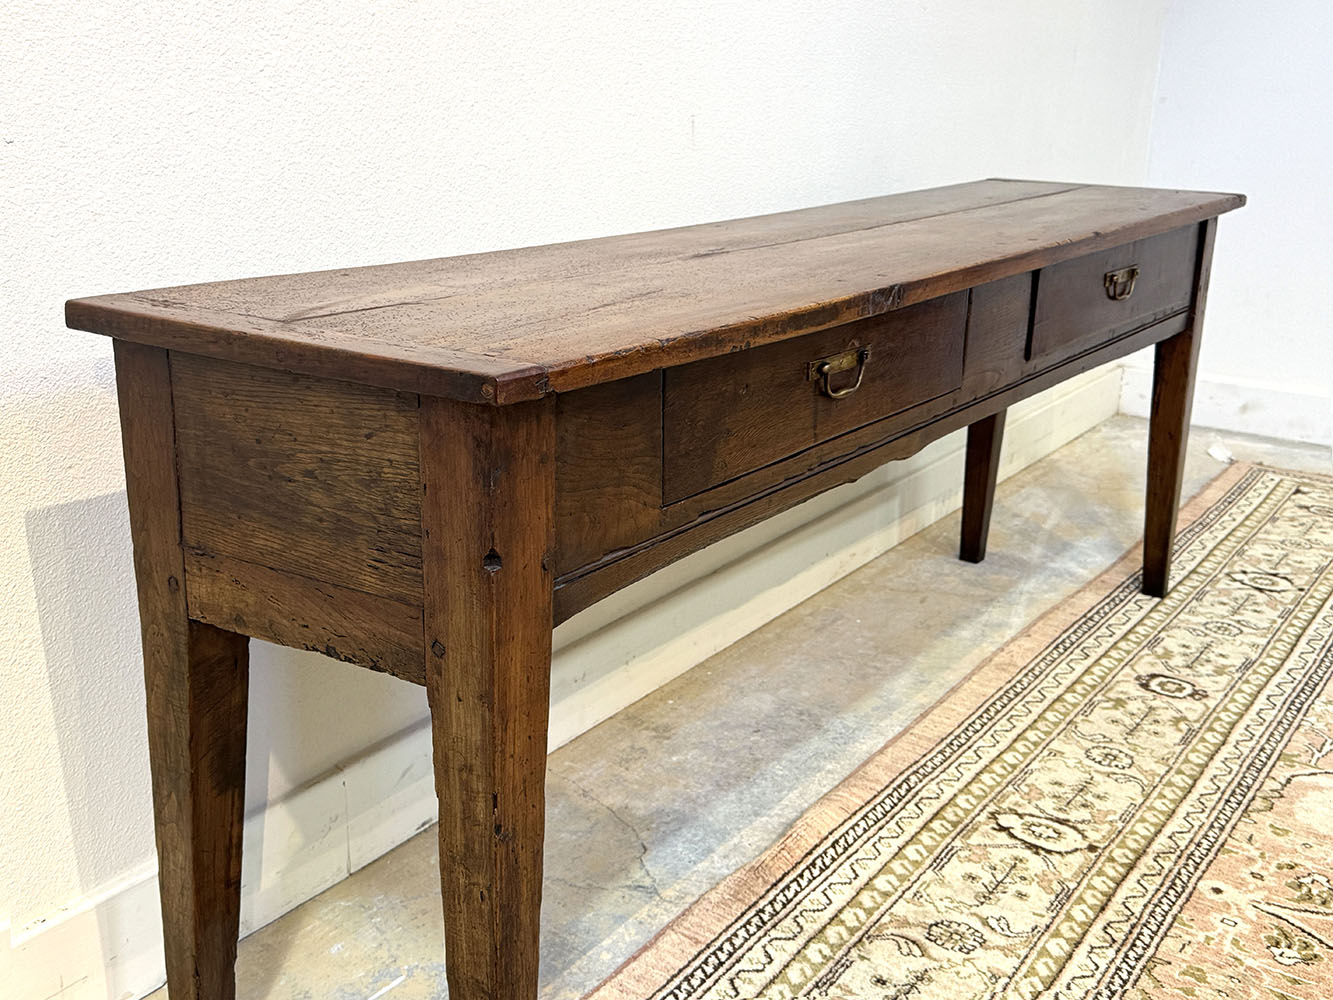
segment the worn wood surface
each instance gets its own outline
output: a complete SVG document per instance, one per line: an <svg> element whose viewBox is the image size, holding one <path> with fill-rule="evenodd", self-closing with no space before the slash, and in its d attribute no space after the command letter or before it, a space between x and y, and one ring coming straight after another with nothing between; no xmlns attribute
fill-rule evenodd
<svg viewBox="0 0 1333 1000"><path fill-rule="evenodd" d="M664 443L654 426L658 393L607 393L595 420L617 428L615 455L605 454L581 467L578 480L582 525L578 560L559 560L556 614L558 621L693 550L847 480L847 470L869 471L864 454L878 454L880 463L905 455L952 429L994 413L996 398L1008 405L1061 380L1181 332L1187 323L1186 311L1171 311L1164 320L1152 309L1139 318L1142 326L1124 331L1122 322L1108 328L1096 310L1084 322L1095 334L1087 337L1077 317L1069 317L1070 342L1061 349L1029 360L1024 358L1036 275L1024 274L979 286L971 294L961 388L898 415L874 421L809 446L809 437L792 438L783 407L764 403L764 419L753 421L755 447L771 449L762 457L776 459L680 499L670 482L673 447L685 462L712 469L712 449L732 447L736 429L721 408L708 419L672 426L672 406L663 407ZM717 374L679 395L685 409L707 394L709 384L722 385L744 410L749 392L764 392L762 383L728 375L729 368L750 372L745 353L697 364L700 369L714 368ZM1194 260L1199 228L1188 229L1189 243L1173 232L1170 240L1186 261ZM651 477L658 454L663 456L662 508L653 515L658 491ZM828 334L820 334L749 353L789 351ZM563 464L557 470L559 493L568 481ZM644 471L621 482L621 467ZM897 441L919 442L900 456ZM852 400L823 401L831 410ZM600 544L614 532L615 544Z"/></svg>
<svg viewBox="0 0 1333 1000"><path fill-rule="evenodd" d="M537 987L552 610L555 479L554 399L501 408L481 407L426 396L421 405L422 525L425 563L423 652L434 735L435 775L441 806L439 832L449 994L455 1000L535 1000Z"/></svg>
<svg viewBox="0 0 1333 1000"><path fill-rule="evenodd" d="M481 402L506 403L605 382L820 330L1195 223L1244 204L1239 195L991 180L743 220L552 246L364 268L240 280L73 300L66 305L68 325L122 338L263 365Z"/></svg>
<svg viewBox="0 0 1333 1000"><path fill-rule="evenodd" d="M996 486L1007 410L1001 410L969 425L967 437L964 488L960 534L960 557L965 561L978 563L984 560Z"/></svg>
<svg viewBox="0 0 1333 1000"><path fill-rule="evenodd" d="M223 556L187 551L185 561L187 598L190 617L229 630L295 648L312 650L342 661L389 673L414 684L426 683L421 648L421 605L405 603Z"/></svg>
<svg viewBox="0 0 1333 1000"><path fill-rule="evenodd" d="M661 372L651 373L557 396L556 573L571 571L602 558L606 553L632 545L662 530L662 427Z"/></svg>
<svg viewBox="0 0 1333 1000"><path fill-rule="evenodd" d="M859 427L956 390L961 385L967 310L967 293L956 293L909 308L776 344L666 370L663 409L663 498L670 504ZM819 382L808 379L808 365L820 359L863 348L870 350L858 388L846 398L832 399L822 394ZM859 373L854 370L833 376L833 391L853 385Z"/></svg>
<svg viewBox="0 0 1333 1000"><path fill-rule="evenodd" d="M594 563L561 575L556 581L555 618L561 622L578 611L682 557L827 490L855 480L887 462L909 457L936 439L1084 371L1118 359L1178 333L1185 328L1186 316L1180 315L1081 352L1059 364L1032 372L997 390L942 413L933 414L914 425L904 426L892 419L865 426L711 491L667 507L660 532L640 543L615 550Z"/></svg>
<svg viewBox="0 0 1333 1000"><path fill-rule="evenodd" d="M183 533L187 547L405 602L417 603L420 590L420 511L416 396L396 392L172 352L172 369L176 406Z"/></svg>
<svg viewBox="0 0 1333 1000"><path fill-rule="evenodd" d="M1067 261L1042 270L1037 277L1029 357L1040 359L1067 354L1073 350L1187 309L1193 294L1198 237L1197 226L1192 226ZM1134 265L1140 270L1131 295L1118 301L1108 295L1103 280L1107 273Z"/></svg>
<svg viewBox="0 0 1333 1000"><path fill-rule="evenodd" d="M981 285L971 290L963 389L960 395L961 401L971 401L1016 382L1027 372L1037 367L1025 361L1030 311L1035 274L1026 273Z"/></svg>
<svg viewBox="0 0 1333 1000"><path fill-rule="evenodd" d="M419 496L401 485L417 469L416 396L192 356L175 354L183 436L181 466L187 540L199 562L201 617L232 629L247 619L252 633L291 645L319 649L414 681L422 677L402 636L410 614L420 614ZM802 479L837 479L828 469L842 459L915 430L1061 362L1060 355L1023 360L1034 276L1025 274L980 286L970 294L961 388L891 417L874 420L875 411L893 410L892 394L873 396L874 372L857 397L816 402L826 413L798 417L811 437L791 443L788 391L795 387L808 401L816 390L804 377L805 354L857 340L859 329L893 330L917 315L961 316L961 294L860 324L673 370L672 379L694 368L716 372L691 391L678 391L678 406L692 407L713 386L725 389L752 384L732 371L748 371L753 355L792 354L781 393L763 379L752 381L765 400L765 419L754 421L761 458L716 476L710 455L736 446L735 422L722 410L692 425L674 420L663 398L663 373L655 372L557 396L556 533L554 569L565 592L556 599L560 619L609 591L574 582L591 574L608 585L632 566L658 567L714 537L703 525L751 500L773 513L775 492L796 502L805 490L790 488ZM953 341L915 344L916 361L878 354L890 380L916 363L954 369ZM676 461L706 470L696 488L673 487L670 474ZM1157 340L1183 329L1183 314L1158 325ZM1076 335L1075 355L1101 346ZM660 543L660 563L642 552ZM381 599L392 614L373 614Z"/></svg>
<svg viewBox="0 0 1333 1000"><path fill-rule="evenodd" d="M169 358L164 350L117 341L115 346L116 372L142 636L149 743L167 974L171 995L182 1000L231 1000L235 997L234 964L238 939L248 677L247 638L188 620L176 479Z"/></svg>
<svg viewBox="0 0 1333 1000"><path fill-rule="evenodd" d="M1172 547L1179 504L1194 387L1217 223L1215 218L1200 227L1194 294L1186 330L1156 345L1150 420L1145 521L1143 593L1163 597L1169 588Z"/></svg>

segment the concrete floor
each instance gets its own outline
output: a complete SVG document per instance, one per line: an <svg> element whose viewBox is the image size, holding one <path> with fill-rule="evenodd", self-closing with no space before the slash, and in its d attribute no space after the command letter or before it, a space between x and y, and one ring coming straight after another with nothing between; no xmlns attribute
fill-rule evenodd
<svg viewBox="0 0 1333 1000"><path fill-rule="evenodd" d="M592 988L699 895L771 844L802 812L1027 623L1111 564L1141 536L1146 422L1118 416L1003 484L998 491L987 560L978 567L956 560L958 515L944 519L557 751L549 760L545 899L543 913L543 997L573 1000ZM431 829L241 943L238 995L246 1000L385 997L398 1000L445 996L435 831ZM1190 497L1224 467L1206 449L1223 441L1238 460L1333 472L1329 450L1197 429L1192 435L1184 494Z"/></svg>

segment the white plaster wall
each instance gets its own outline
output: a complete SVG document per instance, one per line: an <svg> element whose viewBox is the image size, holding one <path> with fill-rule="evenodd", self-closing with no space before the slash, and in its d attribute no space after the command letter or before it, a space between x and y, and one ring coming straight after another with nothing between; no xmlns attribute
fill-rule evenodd
<svg viewBox="0 0 1333 1000"><path fill-rule="evenodd" d="M993 175L1140 184L1146 177L1149 115L1166 0L1111 6L1096 1L954 2L771 0L657 5L575 0L565 3L73 3L10 4L0 36L0 443L0 927L29 928L153 862L141 679L109 343L62 329L61 304L69 295L459 253L707 221ZM255 655L249 778L252 809L418 721L426 710L419 691L346 665L260 646Z"/></svg>
<svg viewBox="0 0 1333 1000"><path fill-rule="evenodd" d="M1220 221L1195 400L1196 424L1324 443L1333 442L1333 271L1329 268L1327 244L1333 228L1333 200L1327 196L1333 169L1333 62L1328 55L1333 36L1333 5L1323 0L1296 0L1263 7L1244 0L1173 0L1166 22L1150 149L1149 179L1154 184L1245 192L1250 204ZM1123 409L1145 416L1150 398L1149 355L1136 356L1126 367Z"/></svg>

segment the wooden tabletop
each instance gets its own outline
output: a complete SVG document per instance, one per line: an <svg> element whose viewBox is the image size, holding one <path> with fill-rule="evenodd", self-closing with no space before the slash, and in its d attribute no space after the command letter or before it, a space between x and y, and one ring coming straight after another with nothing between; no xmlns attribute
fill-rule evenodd
<svg viewBox="0 0 1333 1000"><path fill-rule="evenodd" d="M1242 195L994 179L763 216L624 236L405 263L209 283L70 300L65 306L68 326L137 342L294 371L479 402L508 403L595 384L832 326L1213 217L1245 204Z"/></svg>

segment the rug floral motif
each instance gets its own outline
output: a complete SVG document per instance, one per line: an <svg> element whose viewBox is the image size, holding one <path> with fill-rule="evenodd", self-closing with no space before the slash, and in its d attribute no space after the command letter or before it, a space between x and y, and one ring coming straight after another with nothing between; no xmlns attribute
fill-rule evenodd
<svg viewBox="0 0 1333 1000"><path fill-rule="evenodd" d="M1171 593L1161 601L1140 595L1134 555L991 660L802 820L778 846L702 900L595 994L598 1000L627 997L679 1000L806 997L865 1000L988 998L1333 997L1333 691L1333 479L1238 466L1192 504L1177 542Z"/></svg>

